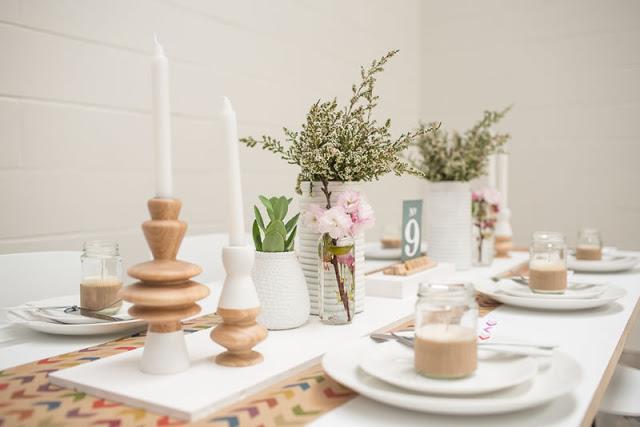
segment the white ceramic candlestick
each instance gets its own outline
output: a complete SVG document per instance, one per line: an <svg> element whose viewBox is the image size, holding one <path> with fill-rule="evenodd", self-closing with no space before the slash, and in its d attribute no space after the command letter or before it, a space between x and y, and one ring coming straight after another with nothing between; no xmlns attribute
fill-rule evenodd
<svg viewBox="0 0 640 427"><path fill-rule="evenodd" d="M159 198L171 198L173 190L172 171L170 108L168 61L163 49L156 36L155 41L155 53L152 62L153 109L153 116L155 147L155 164L156 196Z"/></svg>
<svg viewBox="0 0 640 427"><path fill-rule="evenodd" d="M266 338L267 332L265 327L255 322L260 310L260 304L251 274L255 257L255 250L250 246L223 247L223 264L227 275L223 287L218 306L217 312L223 319L223 323L212 330L211 339L228 350L216 356L215 362L225 366L237 367L253 365L262 362L264 356L252 349L255 345Z"/></svg>

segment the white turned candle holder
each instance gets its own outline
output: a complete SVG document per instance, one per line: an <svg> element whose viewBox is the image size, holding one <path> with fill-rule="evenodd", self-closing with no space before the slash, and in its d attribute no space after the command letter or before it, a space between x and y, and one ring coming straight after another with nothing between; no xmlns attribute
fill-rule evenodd
<svg viewBox="0 0 640 427"><path fill-rule="evenodd" d="M180 200L156 198L148 201L149 211L152 219L143 223L142 227L149 247L154 257L152 261L135 265L128 270L128 275L140 281L121 289L120 294L123 299L134 304L129 310L129 314L134 317L144 319L149 325L142 357L140 361L140 371L151 374L173 374L189 369L189 359L181 323L181 319L196 315L201 309L195 302L209 295L209 288L190 279L203 271L199 266L175 259L188 225L178 219L181 206Z"/></svg>
<svg viewBox="0 0 640 427"><path fill-rule="evenodd" d="M223 264L227 274L224 283L218 306L217 313L223 318L223 323L213 329L210 336L212 340L228 350L216 356L215 362L221 365L233 367L238 367L254 365L263 361L263 355L251 349L267 337L267 329L255 321L260 311L260 304L251 274L255 257L255 250L250 246L223 247Z"/></svg>
<svg viewBox="0 0 640 427"><path fill-rule="evenodd" d="M510 222L511 212L508 207L503 207L498 214L495 231L495 243L496 257L501 258L509 258L509 251L513 248L512 237L512 228Z"/></svg>

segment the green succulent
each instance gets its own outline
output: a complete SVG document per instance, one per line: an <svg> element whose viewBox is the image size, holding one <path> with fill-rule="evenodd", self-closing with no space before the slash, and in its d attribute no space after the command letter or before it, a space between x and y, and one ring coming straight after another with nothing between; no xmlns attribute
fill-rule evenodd
<svg viewBox="0 0 640 427"><path fill-rule="evenodd" d="M266 226L261 213L257 206L254 206L255 219L253 223L252 232L254 242L257 251L264 252L286 252L293 251L299 213L289 219L286 223L284 222L288 212L289 205L292 199L284 196L268 198L264 196L258 196L265 208L270 221Z"/></svg>

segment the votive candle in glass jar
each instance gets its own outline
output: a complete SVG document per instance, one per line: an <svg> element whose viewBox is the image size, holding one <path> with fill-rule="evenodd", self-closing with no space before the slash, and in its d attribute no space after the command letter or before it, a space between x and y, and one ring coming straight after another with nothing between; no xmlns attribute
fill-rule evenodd
<svg viewBox="0 0 640 427"><path fill-rule="evenodd" d="M564 293L567 286L566 244L564 236L558 232L551 232L543 231L534 233L530 249L529 272L529 286L532 291L538 293Z"/></svg>
<svg viewBox="0 0 640 427"><path fill-rule="evenodd" d="M576 247L576 259L581 260L602 260L602 241L600 233L597 229L591 228L584 228L580 230Z"/></svg>
<svg viewBox="0 0 640 427"><path fill-rule="evenodd" d="M465 377L473 373L477 367L477 328L478 308L473 288L470 284L458 283L453 284L437 283L424 283L419 287L415 321L414 360L415 368L417 372L428 377L449 379Z"/></svg>
<svg viewBox="0 0 640 427"><path fill-rule="evenodd" d="M122 286L123 268L118 246L116 242L97 240L85 242L83 248L83 253L81 257L82 271L82 277L80 287L80 306L84 309L110 314L117 313L122 304L122 299L117 295Z"/></svg>

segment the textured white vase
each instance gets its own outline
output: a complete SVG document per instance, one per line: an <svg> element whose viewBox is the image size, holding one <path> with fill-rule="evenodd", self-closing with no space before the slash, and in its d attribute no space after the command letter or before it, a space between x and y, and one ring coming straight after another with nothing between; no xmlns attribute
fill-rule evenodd
<svg viewBox="0 0 640 427"><path fill-rule="evenodd" d="M257 251L252 274L261 307L261 311L257 321L268 329L275 330L296 328L307 322L310 312L310 301L305 278L295 252L261 252Z"/></svg>
<svg viewBox="0 0 640 427"><path fill-rule="evenodd" d="M434 182L428 184L428 192L426 204L426 233L428 245L428 256L437 261L454 263L457 269L462 270L470 268L472 259L472 231L471 198L470 186L468 182Z"/></svg>
<svg viewBox="0 0 640 427"><path fill-rule="evenodd" d="M311 306L311 314L317 315L319 311L318 257L318 246L321 234L313 232L300 221L298 227L296 250L299 256L309 291ZM364 308L365 287L364 264L364 249L365 239L364 232L360 232L354 239L355 249L355 274L356 278L355 305L356 313L362 312ZM326 198L322 190L322 182L302 182L302 194L299 199L299 207L302 213L311 203L326 207ZM332 207L340 194L346 191L361 191L361 185L357 182L339 182L333 181L328 183L331 194L331 201Z"/></svg>

